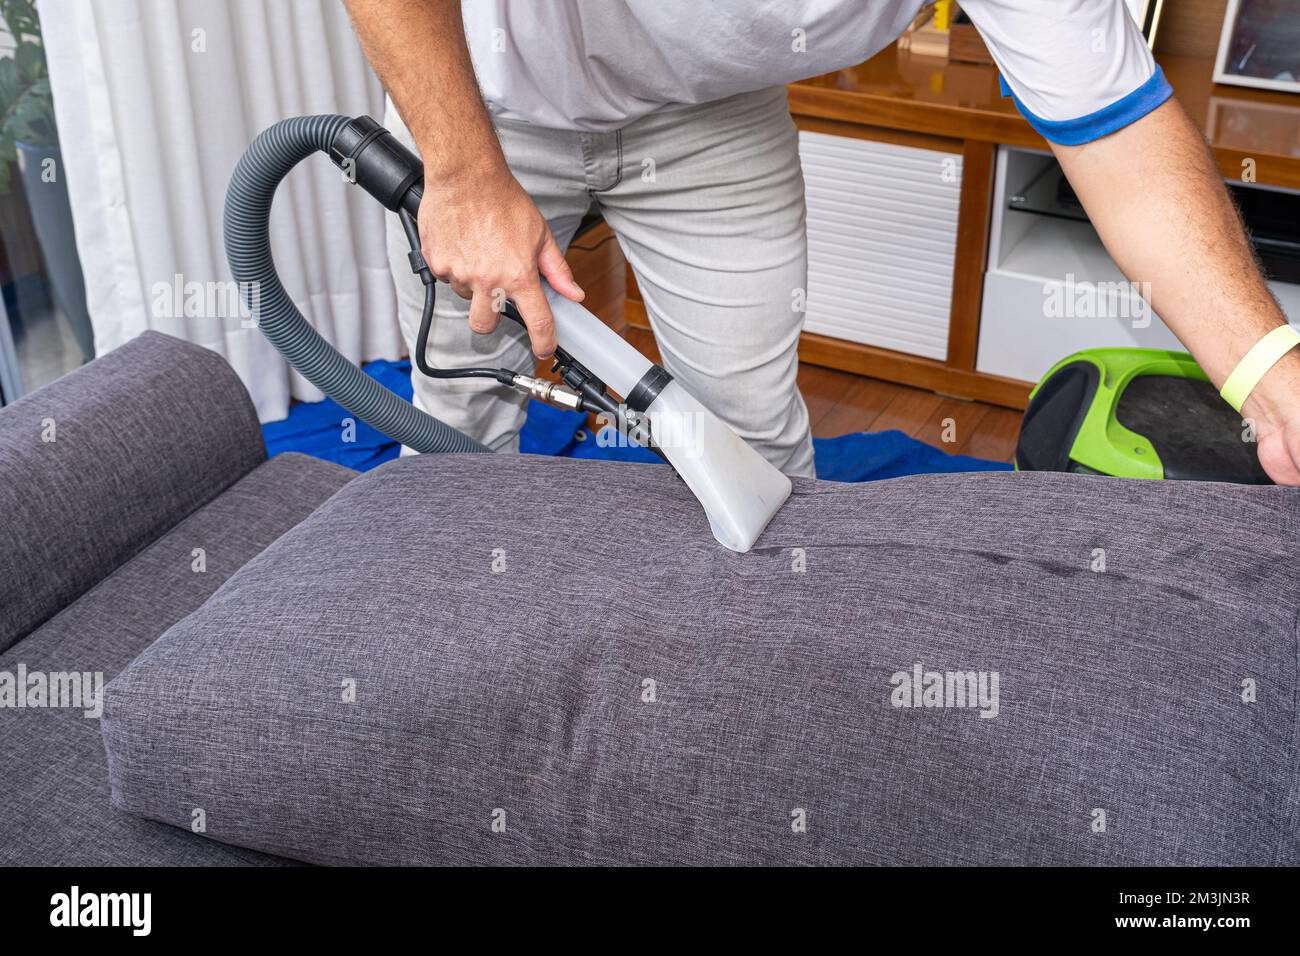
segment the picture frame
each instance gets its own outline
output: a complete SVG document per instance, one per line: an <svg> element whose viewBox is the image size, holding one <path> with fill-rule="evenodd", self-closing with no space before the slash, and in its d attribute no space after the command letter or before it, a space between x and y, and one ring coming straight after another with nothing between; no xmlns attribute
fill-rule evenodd
<svg viewBox="0 0 1300 956"><path fill-rule="evenodd" d="M1154 49L1160 18L1163 11L1164 0L1124 0L1131 15L1142 31L1149 49Z"/></svg>
<svg viewBox="0 0 1300 956"><path fill-rule="evenodd" d="M1300 5L1292 0L1228 0L1213 76L1215 83L1294 93L1300 93Z"/></svg>

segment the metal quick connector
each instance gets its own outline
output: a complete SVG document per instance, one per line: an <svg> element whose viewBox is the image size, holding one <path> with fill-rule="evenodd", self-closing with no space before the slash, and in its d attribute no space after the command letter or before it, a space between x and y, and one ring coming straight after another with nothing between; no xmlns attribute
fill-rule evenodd
<svg viewBox="0 0 1300 956"><path fill-rule="evenodd" d="M582 397L561 384L525 375L515 375L512 381L512 386L536 399L568 409L579 410L582 406Z"/></svg>

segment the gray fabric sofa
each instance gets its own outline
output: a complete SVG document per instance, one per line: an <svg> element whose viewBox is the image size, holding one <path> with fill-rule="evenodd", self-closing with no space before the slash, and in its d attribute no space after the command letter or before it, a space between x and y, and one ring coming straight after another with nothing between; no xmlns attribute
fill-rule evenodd
<svg viewBox="0 0 1300 956"><path fill-rule="evenodd" d="M289 455L265 462L247 401L217 358L152 335L57 384L94 397L94 411L67 397L0 413L0 516L16 517L5 541L3 600L21 614L0 666L100 667L113 677L100 722L65 711L0 711L0 858L12 862L312 863L1061 864L1293 864L1300 862L1296 695L1300 492L1290 489L1009 474L925 476L860 486L804 481L749 556L717 548L692 497L665 467L477 455L404 458L361 476ZM75 479L30 438L49 408L77 423L99 480ZM82 498L73 530L59 528L58 496ZM53 561L69 555L46 581L29 562ZM196 547L206 548L208 572L191 570Z"/></svg>

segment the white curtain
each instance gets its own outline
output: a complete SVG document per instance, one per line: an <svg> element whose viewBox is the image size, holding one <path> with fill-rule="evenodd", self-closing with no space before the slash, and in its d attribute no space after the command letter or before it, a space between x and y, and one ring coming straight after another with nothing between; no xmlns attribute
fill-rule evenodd
<svg viewBox="0 0 1300 956"><path fill-rule="evenodd" d="M340 0L41 0L40 9L64 163L98 352L106 351L151 328L206 346L224 355L248 386L263 422L285 416L291 396L314 402L322 395L288 367L257 329L227 306L230 277L222 244L222 212L228 177L254 135L281 118L308 113L383 114L383 92L360 50ZM399 357L405 352L396 318L396 296L385 258L383 209L359 190L345 185L328 158L309 158L279 189L272 216L273 251L283 284L313 325L351 361Z"/></svg>

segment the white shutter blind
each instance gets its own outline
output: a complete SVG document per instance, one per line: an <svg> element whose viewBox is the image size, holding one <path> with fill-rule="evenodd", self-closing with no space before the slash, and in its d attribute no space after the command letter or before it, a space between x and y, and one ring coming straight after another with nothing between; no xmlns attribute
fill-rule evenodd
<svg viewBox="0 0 1300 956"><path fill-rule="evenodd" d="M809 272L805 329L846 340L942 360L946 356L961 177L961 155L805 131L800 131L800 150L806 185Z"/></svg>

